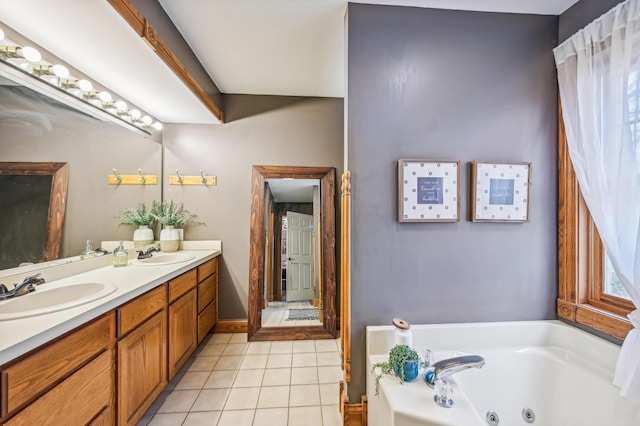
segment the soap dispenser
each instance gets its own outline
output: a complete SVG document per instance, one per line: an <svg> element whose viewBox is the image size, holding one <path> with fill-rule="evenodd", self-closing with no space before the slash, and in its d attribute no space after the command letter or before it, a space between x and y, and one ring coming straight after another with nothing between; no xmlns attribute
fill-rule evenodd
<svg viewBox="0 0 640 426"><path fill-rule="evenodd" d="M113 264L115 267L126 266L128 265L128 258L129 258L127 250L123 247L123 241L120 241L119 245L113 252Z"/></svg>
<svg viewBox="0 0 640 426"><path fill-rule="evenodd" d="M87 239L86 243L85 250L81 252L80 256L82 260L83 259L97 256L97 254L92 248L91 241Z"/></svg>

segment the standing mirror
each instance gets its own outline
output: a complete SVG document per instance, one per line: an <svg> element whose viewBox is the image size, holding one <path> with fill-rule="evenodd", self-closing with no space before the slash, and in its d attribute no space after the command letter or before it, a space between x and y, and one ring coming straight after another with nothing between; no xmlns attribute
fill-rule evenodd
<svg viewBox="0 0 640 426"><path fill-rule="evenodd" d="M336 270L335 237L335 169L328 167L297 167L253 166L250 235L249 308L248 337L250 341L263 340L311 339L336 338ZM273 320L273 315L284 315L288 317Z"/></svg>

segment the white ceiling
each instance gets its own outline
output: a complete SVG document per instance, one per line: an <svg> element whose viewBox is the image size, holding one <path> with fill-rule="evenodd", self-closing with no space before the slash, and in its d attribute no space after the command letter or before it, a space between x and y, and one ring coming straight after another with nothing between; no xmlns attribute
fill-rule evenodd
<svg viewBox="0 0 640 426"><path fill-rule="evenodd" d="M309 203L313 202L313 186L319 186L320 182L319 179L295 179L269 178L264 180L269 186L276 203L285 203L289 202L294 203Z"/></svg>
<svg viewBox="0 0 640 426"><path fill-rule="evenodd" d="M347 0L159 0L222 93L331 97L345 97L345 38L344 23ZM146 45L109 4L107 0L0 0L0 20L70 64L163 122L204 123L217 123L216 119ZM354 0L359 3L368 3L485 11L559 15L578 0Z"/></svg>

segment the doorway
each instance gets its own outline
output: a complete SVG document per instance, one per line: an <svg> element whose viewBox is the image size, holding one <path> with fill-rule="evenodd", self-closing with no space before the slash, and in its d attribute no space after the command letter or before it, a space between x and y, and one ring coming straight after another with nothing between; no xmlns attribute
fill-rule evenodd
<svg viewBox="0 0 640 426"><path fill-rule="evenodd" d="M325 167L299 167L253 166L252 183L252 201L250 231L249 316L248 337L250 341L263 340L309 339L336 338L336 274L335 241L335 168ZM287 220L287 256L283 256L281 250L276 249L270 235L273 228L278 234L282 222L279 218L278 209L272 209L266 183L271 178L304 179L317 179L317 206L306 212L289 208L281 213ZM292 298L299 298L310 305L308 309L317 311L318 322L313 325L285 326L263 326L263 309L272 301L286 301L288 292ZM291 233L292 217L305 222L300 232ZM283 268L287 287L283 293L281 288ZM300 254L291 255L291 248L300 249ZM297 235L294 243L291 239L292 234ZM292 287L296 292L299 285L299 293L291 293ZM270 224L275 215L275 227ZM270 275L272 264L274 273ZM295 214L307 214L302 217Z"/></svg>

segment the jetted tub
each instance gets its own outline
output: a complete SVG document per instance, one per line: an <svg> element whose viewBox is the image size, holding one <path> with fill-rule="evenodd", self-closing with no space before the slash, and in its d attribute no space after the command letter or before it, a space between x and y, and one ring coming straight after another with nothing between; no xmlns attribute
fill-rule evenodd
<svg viewBox="0 0 640 426"><path fill-rule="evenodd" d="M621 396L611 382L620 347L560 321L521 322L426 325L410 326L413 333L413 346L419 353L426 348L433 350L435 361L462 355L479 355L485 358L485 365L481 369L473 368L456 373L446 379L453 387L453 408L444 408L435 404L433 388L428 387L421 374L415 382L400 384L396 377L386 376L381 380L379 396L375 396L375 377L370 373L373 363L387 360L389 351L394 346L394 326L367 327L367 373L368 425L373 426L407 426L430 425L469 426L491 425L512 426L532 424L542 426L640 426L640 406Z"/></svg>

